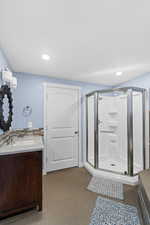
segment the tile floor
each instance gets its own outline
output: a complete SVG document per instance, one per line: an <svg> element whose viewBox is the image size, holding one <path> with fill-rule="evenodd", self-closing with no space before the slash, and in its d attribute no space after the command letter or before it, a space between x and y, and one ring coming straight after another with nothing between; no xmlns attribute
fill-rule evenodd
<svg viewBox="0 0 150 225"><path fill-rule="evenodd" d="M97 194L91 192L86 189L91 177L87 171L83 168L70 168L72 169L67 169L51 173L43 177L43 211L39 213L34 210L6 219L0 221L0 225L4 225L8 224L13 225L88 225L90 220L90 216L93 209L95 205L95 201L97 196ZM124 187L125 194L125 198L124 202L134 205L137 205L137 193L136 188L126 185Z"/></svg>

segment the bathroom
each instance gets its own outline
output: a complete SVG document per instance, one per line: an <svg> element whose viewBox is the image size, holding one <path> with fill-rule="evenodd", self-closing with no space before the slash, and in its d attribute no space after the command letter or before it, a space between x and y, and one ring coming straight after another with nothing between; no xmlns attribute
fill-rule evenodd
<svg viewBox="0 0 150 225"><path fill-rule="evenodd" d="M2 198L0 206L0 224L27 225L79 225L83 224L92 225L113 224L121 213L119 224L146 225L150 224L149 197L150 179L149 128L149 108L150 68L148 47L149 43L148 13L149 2L143 3L119 2L98 1L94 3L82 0L74 1L48 1L42 2L17 0L13 1L1 0L0 5L1 10L0 17L0 157L0 194ZM124 217L129 217L126 222Z"/></svg>

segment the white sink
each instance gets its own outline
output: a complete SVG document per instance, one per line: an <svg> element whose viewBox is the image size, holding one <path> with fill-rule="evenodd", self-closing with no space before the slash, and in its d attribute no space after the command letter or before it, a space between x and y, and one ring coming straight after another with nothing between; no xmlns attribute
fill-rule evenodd
<svg viewBox="0 0 150 225"><path fill-rule="evenodd" d="M22 138L14 139L12 144L4 145L0 148L0 155L9 154L18 153L22 152L35 151L40 150L44 148L43 142L41 137L37 136L30 138L25 139L27 138Z"/></svg>
<svg viewBox="0 0 150 225"><path fill-rule="evenodd" d="M31 146L36 144L34 140L23 140L21 141L17 141L11 145L14 147L19 146Z"/></svg>

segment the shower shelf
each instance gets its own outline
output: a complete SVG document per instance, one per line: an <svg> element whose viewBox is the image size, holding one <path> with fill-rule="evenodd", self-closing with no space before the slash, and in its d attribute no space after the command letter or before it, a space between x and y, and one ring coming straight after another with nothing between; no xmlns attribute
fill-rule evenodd
<svg viewBox="0 0 150 225"><path fill-rule="evenodd" d="M112 111L107 113L111 114L118 114L118 112L116 111Z"/></svg>
<svg viewBox="0 0 150 225"><path fill-rule="evenodd" d="M100 130L101 132L108 133L114 133L114 131L112 130Z"/></svg>
<svg viewBox="0 0 150 225"><path fill-rule="evenodd" d="M110 125L108 126L114 128L118 127L118 124L114 125Z"/></svg>
<svg viewBox="0 0 150 225"><path fill-rule="evenodd" d="M118 127L118 123L119 125L118 121L110 121L108 126L111 128L115 128Z"/></svg>

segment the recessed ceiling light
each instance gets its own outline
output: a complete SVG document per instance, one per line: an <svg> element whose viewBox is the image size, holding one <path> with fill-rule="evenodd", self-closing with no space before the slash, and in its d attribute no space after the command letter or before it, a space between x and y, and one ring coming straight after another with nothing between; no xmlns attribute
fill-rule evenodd
<svg viewBox="0 0 150 225"><path fill-rule="evenodd" d="M120 71L119 71L117 73L116 71L116 76L120 76L124 73Z"/></svg>
<svg viewBox="0 0 150 225"><path fill-rule="evenodd" d="M42 59L47 61L50 60L50 56L46 54L43 54L42 57Z"/></svg>

